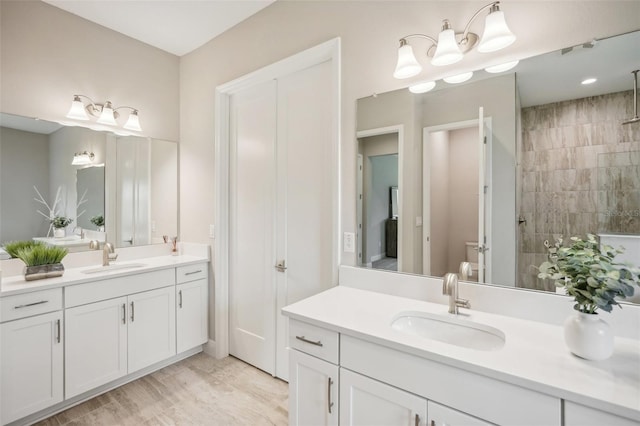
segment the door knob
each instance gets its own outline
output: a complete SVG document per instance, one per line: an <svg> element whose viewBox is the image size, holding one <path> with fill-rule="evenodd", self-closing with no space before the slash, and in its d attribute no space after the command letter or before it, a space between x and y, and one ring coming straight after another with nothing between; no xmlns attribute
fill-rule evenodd
<svg viewBox="0 0 640 426"><path fill-rule="evenodd" d="M285 260L280 260L275 266L276 269L280 272L285 272L287 268L285 265Z"/></svg>

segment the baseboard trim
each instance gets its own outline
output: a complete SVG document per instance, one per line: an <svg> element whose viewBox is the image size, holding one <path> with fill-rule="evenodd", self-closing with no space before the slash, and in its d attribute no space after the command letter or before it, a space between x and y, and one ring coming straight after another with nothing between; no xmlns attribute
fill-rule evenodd
<svg viewBox="0 0 640 426"><path fill-rule="evenodd" d="M203 345L203 349L204 353L214 358L216 358L216 342L210 339Z"/></svg>

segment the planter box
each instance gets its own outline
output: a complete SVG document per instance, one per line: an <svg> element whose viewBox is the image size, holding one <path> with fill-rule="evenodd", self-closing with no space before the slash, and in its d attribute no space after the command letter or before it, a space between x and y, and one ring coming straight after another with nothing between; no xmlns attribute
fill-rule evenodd
<svg viewBox="0 0 640 426"><path fill-rule="evenodd" d="M64 272L64 267L62 263L58 263L54 264L32 266L25 267L24 274L25 280L29 281L62 276Z"/></svg>

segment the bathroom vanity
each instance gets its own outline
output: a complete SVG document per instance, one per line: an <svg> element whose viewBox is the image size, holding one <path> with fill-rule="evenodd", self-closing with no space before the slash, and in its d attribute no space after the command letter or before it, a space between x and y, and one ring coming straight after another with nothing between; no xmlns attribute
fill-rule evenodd
<svg viewBox="0 0 640 426"><path fill-rule="evenodd" d="M637 425L640 419L640 341L627 338L616 338L614 355L608 360L599 362L586 361L571 355L565 346L561 326L465 309L457 316L447 314L447 305L339 286L287 307L282 312L290 318L290 387L289 424L294 425L317 424L337 425L397 424L422 426L459 425ZM431 333L440 327L441 333Z"/></svg>
<svg viewBox="0 0 640 426"><path fill-rule="evenodd" d="M138 259L134 262L121 262L105 267L88 266L67 269L62 277L26 283L21 275L2 279L0 296L1 366L1 424L28 424L201 351L207 339L208 257L187 255L174 256L169 255Z"/></svg>

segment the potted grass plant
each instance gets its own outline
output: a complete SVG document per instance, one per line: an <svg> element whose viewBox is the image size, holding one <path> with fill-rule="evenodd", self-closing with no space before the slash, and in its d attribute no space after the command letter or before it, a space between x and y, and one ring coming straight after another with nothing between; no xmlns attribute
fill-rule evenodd
<svg viewBox="0 0 640 426"><path fill-rule="evenodd" d="M544 279L551 279L557 287L562 287L575 301L574 308L576 313L565 321L564 328L565 340L572 353L585 359L598 360L609 358L613 351L613 334L608 324L597 316L599 311L611 312L614 306L619 305L618 300L633 296L635 287L640 284L640 269L633 265L616 262L615 257L624 251L607 245L600 245L595 235L587 234L586 239L572 237L569 244L565 246L562 238L557 238L554 244L544 241L548 251L548 260L540 265L538 277Z"/></svg>
<svg viewBox="0 0 640 426"><path fill-rule="evenodd" d="M24 276L26 281L62 276L64 272L64 267L61 262L68 252L65 248L50 246L41 243L26 241L16 241L18 242L9 243L5 246L5 250L13 257L19 258L25 263Z"/></svg>

